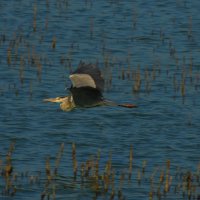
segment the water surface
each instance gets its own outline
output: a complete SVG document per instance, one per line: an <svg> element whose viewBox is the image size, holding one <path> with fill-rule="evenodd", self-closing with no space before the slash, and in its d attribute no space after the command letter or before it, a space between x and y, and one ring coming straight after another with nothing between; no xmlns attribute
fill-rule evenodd
<svg viewBox="0 0 200 200"><path fill-rule="evenodd" d="M89 156L101 151L101 163L103 167L112 151L112 161L117 171L127 169L129 161L129 149L132 144L134 153L133 166L133 174L131 184L126 182L123 187L123 193L126 199L148 199L151 186L148 180L139 186L136 180L137 170L142 166L143 160L147 162L147 179L151 176L156 166L164 167L167 160L171 160L171 173L173 177L177 166L189 171L196 171L199 161L199 149L200 145L199 132L200 105L199 101L200 77L200 61L199 57L200 43L200 28L199 1L192 2L183 0L158 3L157 1L146 2L136 1L95 1L91 0L81 1L60 0L34 1L9 1L1 0L0 5L0 123L0 148L1 158L3 160L11 142L15 140L15 149L12 157L16 171L45 172L45 159L49 155L54 159L61 143L65 143L65 156L62 160L60 171L70 174L71 159L71 144L76 142L77 150L77 159L80 163L87 160ZM43 98L65 95L70 84L68 77L69 73L77 66L81 59L86 62L98 63L106 81L105 97L120 103L134 103L138 105L138 109L131 109L108 107L100 107L89 109L78 109L71 112L64 112L58 111L59 105L42 103ZM90 188L76 188L64 190L59 188L55 199L92 199L94 195ZM11 199L39 199L45 184L37 185L31 189L22 189ZM175 195L172 189L166 199L179 199L183 197L181 192ZM141 82L141 88L137 86L138 76ZM199 195L199 185L194 195ZM0 188L4 187L2 179Z"/></svg>

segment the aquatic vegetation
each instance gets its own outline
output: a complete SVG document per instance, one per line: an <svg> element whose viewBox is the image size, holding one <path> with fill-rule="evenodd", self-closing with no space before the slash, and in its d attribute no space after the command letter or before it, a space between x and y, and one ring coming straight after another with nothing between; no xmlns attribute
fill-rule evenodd
<svg viewBox="0 0 200 200"><path fill-rule="evenodd" d="M127 166L119 171L117 167L112 161L114 155L109 154L107 162L104 165L101 160L100 150L90 158L84 161L78 161L76 157L77 152L75 143L72 143L71 150L71 158L68 159L68 163L72 163L70 170L71 172L66 173L65 166L60 165L65 151L65 144L62 143L53 161L48 155L44 164L44 169L39 170L37 173L28 171L23 171L17 172L13 163L15 144L12 142L5 156L1 157L0 162L0 186L1 196L9 196L13 197L22 191L33 192L37 190L41 192L41 200L48 199L57 199L57 196L64 195L67 197L67 192L71 190L80 190L80 193L85 188L93 195L93 199L97 199L101 197L108 199L122 199L126 198L126 187L134 190L132 182L136 182L141 190L149 184L149 195L147 192L146 195L150 199L164 199L171 196L176 196L177 198L194 199L199 199L200 195L200 165L193 171L176 166L176 170L172 169L175 165L171 166L172 164L170 160L166 160L166 164L154 167L152 172L148 168L148 163L144 160L141 166L136 166L133 157L133 148L131 145ZM67 164L62 162L62 164L66 165ZM132 196L134 197L134 191Z"/></svg>

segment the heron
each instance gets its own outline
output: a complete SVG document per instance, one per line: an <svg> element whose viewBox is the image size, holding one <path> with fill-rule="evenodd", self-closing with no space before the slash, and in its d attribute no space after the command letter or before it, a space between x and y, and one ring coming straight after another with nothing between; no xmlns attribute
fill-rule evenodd
<svg viewBox="0 0 200 200"><path fill-rule="evenodd" d="M54 98L50 98L44 99L44 102L47 102L60 103L60 106L61 110L66 111L70 111L76 108L86 108L100 106L119 106L127 108L133 108L138 107L134 104L119 104L112 101L107 100L103 97L104 85L104 80L102 76L101 72L97 65L89 63L87 64L81 61L78 66L78 67L74 72L69 75L69 77L72 83L71 87L69 89L69 95L67 96L62 96Z"/></svg>

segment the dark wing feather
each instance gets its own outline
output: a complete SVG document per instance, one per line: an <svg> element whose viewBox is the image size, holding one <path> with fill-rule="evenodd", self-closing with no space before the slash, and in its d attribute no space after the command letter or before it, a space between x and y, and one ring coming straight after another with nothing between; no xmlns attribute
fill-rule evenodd
<svg viewBox="0 0 200 200"><path fill-rule="evenodd" d="M90 107L100 105L101 102L103 102L103 97L101 91L97 89L89 87L81 87L79 88L71 87L70 90L72 94L75 105L79 107Z"/></svg>
<svg viewBox="0 0 200 200"><path fill-rule="evenodd" d="M84 62L80 62L80 63L78 67L79 68L75 70L72 74L87 74L91 76L95 83L96 84L96 88L101 91L105 90L104 89L104 80L101 74L101 72L97 66L93 64L85 64Z"/></svg>

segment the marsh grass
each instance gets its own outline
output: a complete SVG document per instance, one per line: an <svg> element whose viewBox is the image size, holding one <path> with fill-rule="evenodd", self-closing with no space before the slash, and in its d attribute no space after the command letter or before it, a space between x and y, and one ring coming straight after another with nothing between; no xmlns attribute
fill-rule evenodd
<svg viewBox="0 0 200 200"><path fill-rule="evenodd" d="M1 196L11 197L22 191L34 191L38 186L37 190L41 191L41 200L52 199L57 199L57 195L66 191L74 190L76 188L77 191L86 188L93 195L93 199L97 199L100 197L107 199L122 199L126 198L126 193L124 189L132 187L134 184L138 184L141 189L149 187L149 193L147 195L149 199L161 199L172 196L177 196L177 198L181 198L198 200L200 196L200 163L195 171L186 170L178 166L174 171L171 161L167 160L163 166L156 166L151 173L149 169L146 160L143 161L141 166L133 167L133 145L130 146L129 157L129 164L119 171L112 162L112 155L109 154L107 162L102 165L100 151L99 151L91 157L85 161L77 162L77 152L75 143L72 143L71 151L72 155L68 162L72 163L71 175L65 175L65 167L62 161L65 150L65 146L64 143L61 144L54 161L48 156L44 164L44 169L34 174L31 172L25 171L19 172L15 171L15 167L12 162L13 158L13 153L16 145L12 142L5 156L0 158L0 184ZM62 171L58 169L62 166ZM133 197L134 195L134 189L133 191ZM132 175L134 173L134 178Z"/></svg>

